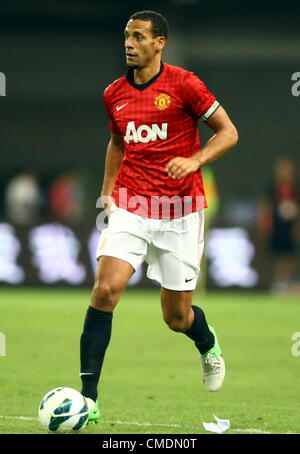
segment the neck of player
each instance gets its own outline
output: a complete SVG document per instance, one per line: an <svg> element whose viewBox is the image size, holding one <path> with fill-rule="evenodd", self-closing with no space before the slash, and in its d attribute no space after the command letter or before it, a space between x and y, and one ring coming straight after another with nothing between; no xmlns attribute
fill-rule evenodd
<svg viewBox="0 0 300 454"><path fill-rule="evenodd" d="M159 53L158 57L153 60L149 65L139 69L134 69L134 82L137 84L142 84L146 83L152 79L155 75L159 73L161 65L161 56Z"/></svg>

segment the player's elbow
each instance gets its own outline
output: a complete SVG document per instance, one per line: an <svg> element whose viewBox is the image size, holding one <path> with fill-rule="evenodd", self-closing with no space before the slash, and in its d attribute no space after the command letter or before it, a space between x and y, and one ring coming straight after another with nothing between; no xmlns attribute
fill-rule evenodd
<svg viewBox="0 0 300 454"><path fill-rule="evenodd" d="M235 126L233 124L230 128L229 134L231 142L231 146L233 147L237 145L239 138L238 132Z"/></svg>

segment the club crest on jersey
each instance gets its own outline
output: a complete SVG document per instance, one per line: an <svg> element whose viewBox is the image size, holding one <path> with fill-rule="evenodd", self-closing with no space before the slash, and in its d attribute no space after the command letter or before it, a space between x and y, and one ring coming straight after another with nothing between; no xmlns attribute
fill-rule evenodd
<svg viewBox="0 0 300 454"><path fill-rule="evenodd" d="M162 93L155 97L154 102L155 105L158 110L164 110L170 106L171 100L170 96L164 93Z"/></svg>
<svg viewBox="0 0 300 454"><path fill-rule="evenodd" d="M162 123L160 127L158 124L146 125L140 125L137 129L134 121L128 122L125 134L124 139L128 145L131 140L135 143L147 143L151 141L155 141L159 139L163 140L167 140L167 131L168 123Z"/></svg>

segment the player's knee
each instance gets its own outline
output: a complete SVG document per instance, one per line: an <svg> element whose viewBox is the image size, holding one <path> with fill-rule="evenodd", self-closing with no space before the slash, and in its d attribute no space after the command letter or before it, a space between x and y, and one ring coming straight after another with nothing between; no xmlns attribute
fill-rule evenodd
<svg viewBox="0 0 300 454"><path fill-rule="evenodd" d="M102 282L97 281L94 286L92 293L91 300L93 307L100 310L113 311L120 298L120 291L116 288L108 283Z"/></svg>
<svg viewBox="0 0 300 454"><path fill-rule="evenodd" d="M184 314L175 314L177 315L166 316L165 315L164 320L170 329L177 332L183 332L187 331L190 326L188 325L190 325L188 317Z"/></svg>

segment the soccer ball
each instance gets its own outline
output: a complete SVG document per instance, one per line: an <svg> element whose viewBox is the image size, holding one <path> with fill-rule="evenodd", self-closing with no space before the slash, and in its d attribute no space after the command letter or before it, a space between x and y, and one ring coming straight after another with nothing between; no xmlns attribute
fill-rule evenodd
<svg viewBox="0 0 300 454"><path fill-rule="evenodd" d="M41 425L50 432L57 432L74 431L82 429L87 424L89 412L87 403L84 397L77 391L68 387L58 387L48 392L40 402L38 415Z"/></svg>

